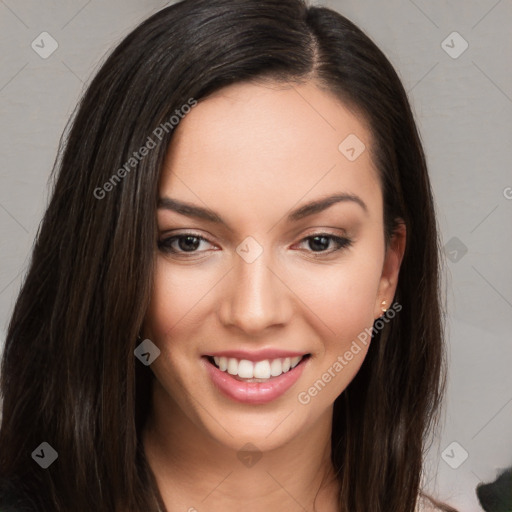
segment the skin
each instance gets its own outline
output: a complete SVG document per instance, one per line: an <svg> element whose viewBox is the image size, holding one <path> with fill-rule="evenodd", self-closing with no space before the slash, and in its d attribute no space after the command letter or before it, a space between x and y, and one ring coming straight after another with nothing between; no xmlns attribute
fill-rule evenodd
<svg viewBox="0 0 512 512"><path fill-rule="evenodd" d="M151 366L155 376L152 398L152 411L143 434L145 451L168 511L239 511L244 504L253 512L313 510L314 497L318 511L335 512L339 491L330 460L333 402L358 372L369 347L360 343L361 351L307 404L298 403L298 394L308 389L382 313L382 299L392 304L405 244L405 229L401 226L386 249L383 222L383 201L378 175L370 156L371 136L362 118L346 108L336 97L310 82L301 85L262 83L232 84L200 102L181 122L175 132L161 176L159 194L214 210L231 228L162 208L158 210L159 241L189 232L205 238L194 252L185 252L176 239L171 245L178 254L157 249L153 293L142 333L160 348L161 353ZM300 378L286 393L270 403L254 405L238 403L222 395L211 383L200 356L224 349L258 349L276 347L312 354ZM340 201L323 211L291 223L285 218L292 209L337 192L356 195L366 204L366 210L354 201ZM355 134L367 147L355 161L349 161L337 148L349 134ZM249 264L235 250L250 235L264 251ZM245 466L236 455L246 443L252 443L263 455L252 467ZM305 237L325 233L351 238L352 245L337 250L335 240L320 242L320 248Z"/></svg>

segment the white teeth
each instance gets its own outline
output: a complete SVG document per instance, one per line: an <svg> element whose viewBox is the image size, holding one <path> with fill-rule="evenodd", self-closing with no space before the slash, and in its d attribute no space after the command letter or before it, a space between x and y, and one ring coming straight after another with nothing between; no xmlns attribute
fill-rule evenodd
<svg viewBox="0 0 512 512"><path fill-rule="evenodd" d="M276 377L287 372L291 369L296 367L304 356L280 358L271 360L265 360L254 362L245 359L239 360L235 358L219 357L216 356L213 358L218 368L222 371L226 371L230 374L245 379L268 379L272 377Z"/></svg>
<svg viewBox="0 0 512 512"><path fill-rule="evenodd" d="M270 368L272 377L273 376L279 376L282 372L282 364L280 359L276 359L271 362Z"/></svg>
<svg viewBox="0 0 512 512"><path fill-rule="evenodd" d="M267 359L263 361L258 361L254 366L254 377L257 378L267 379L270 378L271 374L270 363Z"/></svg>
<svg viewBox="0 0 512 512"><path fill-rule="evenodd" d="M232 375L237 375L238 373L238 362L237 360L233 358L230 358L229 357L228 362L227 372Z"/></svg>
<svg viewBox="0 0 512 512"><path fill-rule="evenodd" d="M248 379L253 378L254 374L254 366L252 362L248 360L240 360L238 364L238 372L237 372L239 377ZM236 358L234 361L236 362Z"/></svg>
<svg viewBox="0 0 512 512"><path fill-rule="evenodd" d="M297 356L292 358L291 359L291 368L294 368L300 361L302 357L301 356Z"/></svg>

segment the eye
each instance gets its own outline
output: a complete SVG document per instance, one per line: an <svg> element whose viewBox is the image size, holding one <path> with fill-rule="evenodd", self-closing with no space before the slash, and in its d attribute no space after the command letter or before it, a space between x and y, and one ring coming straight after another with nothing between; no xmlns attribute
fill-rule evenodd
<svg viewBox="0 0 512 512"><path fill-rule="evenodd" d="M158 244L159 249L167 253L180 254L204 252L197 250L203 242L210 244L210 242L205 238L194 233L183 233L159 241Z"/></svg>
<svg viewBox="0 0 512 512"><path fill-rule="evenodd" d="M326 233L318 233L307 237L302 240L301 243L307 243L312 253L320 253L319 256L332 253L351 246L353 241L350 239ZM332 241L335 247L328 250Z"/></svg>
<svg viewBox="0 0 512 512"><path fill-rule="evenodd" d="M161 251L172 254L176 254L183 255L201 253L208 249L198 250L202 243L212 245L207 239L197 234L191 232L172 236L158 241L158 246ZM327 233L318 233L302 239L299 245L307 243L309 247L309 251L316 255L320 256L333 253L342 249L350 247L353 243L350 239ZM333 242L334 247L329 248Z"/></svg>

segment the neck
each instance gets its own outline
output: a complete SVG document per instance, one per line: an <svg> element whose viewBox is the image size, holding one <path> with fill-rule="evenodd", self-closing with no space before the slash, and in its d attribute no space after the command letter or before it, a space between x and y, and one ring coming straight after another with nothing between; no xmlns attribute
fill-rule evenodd
<svg viewBox="0 0 512 512"><path fill-rule="evenodd" d="M285 444L263 453L256 450L254 454L234 450L220 443L182 412L155 380L153 391L153 408L143 431L143 441L145 453L168 512L180 511L199 512L206 510L210 512L238 512L243 505L250 505L251 512L264 512L281 509L292 511L317 510L324 512L337 512L338 486L330 458L331 448L332 408L327 409L315 424ZM241 441L239 445L244 446L245 441Z"/></svg>

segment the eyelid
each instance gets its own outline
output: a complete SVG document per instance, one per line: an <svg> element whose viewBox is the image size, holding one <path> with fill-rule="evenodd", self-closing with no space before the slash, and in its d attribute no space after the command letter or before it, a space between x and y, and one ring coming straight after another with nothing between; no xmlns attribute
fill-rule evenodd
<svg viewBox="0 0 512 512"><path fill-rule="evenodd" d="M309 228L301 238L302 239L316 236L325 235L342 237L347 238L351 238L348 231L346 229L338 228L323 226L315 226L310 228Z"/></svg>
<svg viewBox="0 0 512 512"><path fill-rule="evenodd" d="M316 226L308 229L297 241L302 241L306 238L323 235L336 236L343 238L352 238L352 237L347 230L340 228L334 228L328 227ZM161 230L160 237L164 240L171 237L191 235L205 240L211 243L213 243L209 237L214 238L208 233L206 236L202 233L194 229L196 228L183 228L175 230L169 229ZM293 235L293 239L297 239L299 235ZM289 233L285 235L288 237Z"/></svg>

